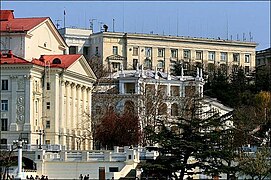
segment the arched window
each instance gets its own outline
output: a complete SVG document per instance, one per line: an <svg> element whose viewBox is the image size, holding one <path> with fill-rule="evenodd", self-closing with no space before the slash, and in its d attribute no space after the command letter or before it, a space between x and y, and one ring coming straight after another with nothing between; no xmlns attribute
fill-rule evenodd
<svg viewBox="0 0 271 180"><path fill-rule="evenodd" d="M167 107L166 103L162 103L162 105L161 103L158 109L158 115L166 115L167 113Z"/></svg>
<svg viewBox="0 0 271 180"><path fill-rule="evenodd" d="M178 107L177 103L175 103L171 105L171 116L178 116Z"/></svg>
<svg viewBox="0 0 271 180"><path fill-rule="evenodd" d="M52 62L52 64L61 64L61 60L59 58L55 58Z"/></svg>

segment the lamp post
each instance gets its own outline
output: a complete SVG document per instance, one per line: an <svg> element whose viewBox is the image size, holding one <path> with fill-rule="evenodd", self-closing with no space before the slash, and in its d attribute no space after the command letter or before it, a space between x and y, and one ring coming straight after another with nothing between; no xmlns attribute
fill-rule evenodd
<svg viewBox="0 0 271 180"><path fill-rule="evenodd" d="M17 140L13 141L13 144L17 145L18 153L18 172L16 178L17 179L22 179L22 152L23 144L27 143L27 141L21 139L21 137Z"/></svg>
<svg viewBox="0 0 271 180"><path fill-rule="evenodd" d="M42 135L44 134L44 130L39 130L39 149L42 149Z"/></svg>

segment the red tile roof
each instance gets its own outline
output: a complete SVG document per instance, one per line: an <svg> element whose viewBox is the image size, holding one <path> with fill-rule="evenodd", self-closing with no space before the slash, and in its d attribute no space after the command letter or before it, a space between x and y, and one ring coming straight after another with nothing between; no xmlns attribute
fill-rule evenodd
<svg viewBox="0 0 271 180"><path fill-rule="evenodd" d="M0 52L1 53L0 56L0 64L31 64L31 62L27 61L24 59L16 56L12 54L8 54L8 53L3 54Z"/></svg>
<svg viewBox="0 0 271 180"><path fill-rule="evenodd" d="M43 55L43 60L39 59L33 59L31 62L34 64L42 66L45 66L45 61L46 63L46 65L51 67L54 68L54 67L59 68L67 68L71 65L83 55L78 54L74 54L72 55Z"/></svg>
<svg viewBox="0 0 271 180"><path fill-rule="evenodd" d="M38 25L42 22L49 18L50 17L42 17L24 18L14 18L13 11L14 10L0 10L0 31L3 32L22 32L31 30L33 28Z"/></svg>
<svg viewBox="0 0 271 180"><path fill-rule="evenodd" d="M30 62L22 58L16 56L11 53L12 54L8 53L2 54L1 52L0 57L0 64L32 64L40 66L45 66L45 63L46 61L46 65L52 68L67 68L71 65L83 55L78 54L70 55L43 55L42 58L38 59L34 59Z"/></svg>

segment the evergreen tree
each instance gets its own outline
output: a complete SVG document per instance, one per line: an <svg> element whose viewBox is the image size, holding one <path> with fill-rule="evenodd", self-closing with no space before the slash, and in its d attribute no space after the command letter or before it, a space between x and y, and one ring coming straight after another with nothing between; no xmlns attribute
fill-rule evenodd
<svg viewBox="0 0 271 180"><path fill-rule="evenodd" d="M192 105L189 105L189 108L184 108L185 113L175 121L165 121L158 118L156 126L150 126L146 127L146 132L148 132L148 137L156 146L148 148L151 150L155 150L159 152L159 156L154 161L150 162L142 163L142 168L144 169L145 175L154 176L160 179L167 178L183 179L185 175L192 175L202 173L213 176L215 176L222 172L230 174L235 172L236 168L232 167L232 162L235 155L232 146L232 129L226 126L226 122L229 120L230 114L227 114L221 117L217 114L209 111L207 112L201 113L201 108L198 100L194 100Z"/></svg>

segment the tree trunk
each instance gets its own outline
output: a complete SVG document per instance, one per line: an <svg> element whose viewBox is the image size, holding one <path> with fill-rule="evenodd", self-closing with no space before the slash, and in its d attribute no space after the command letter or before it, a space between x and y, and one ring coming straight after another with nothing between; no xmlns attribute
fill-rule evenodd
<svg viewBox="0 0 271 180"><path fill-rule="evenodd" d="M184 179L185 167L181 169L181 172L179 178L180 176L180 180L183 180ZM184 159L183 164L186 165L188 160L189 156L187 153L184 157Z"/></svg>

